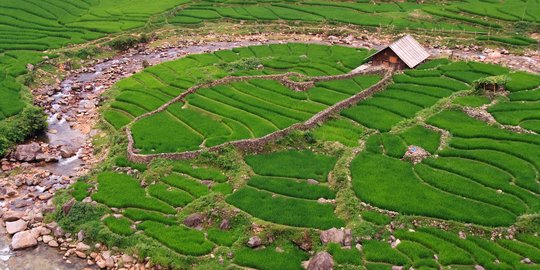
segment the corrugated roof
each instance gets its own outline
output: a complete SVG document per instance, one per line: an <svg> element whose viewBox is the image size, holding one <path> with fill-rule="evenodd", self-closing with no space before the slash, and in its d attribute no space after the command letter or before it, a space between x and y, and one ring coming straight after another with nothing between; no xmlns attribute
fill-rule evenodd
<svg viewBox="0 0 540 270"><path fill-rule="evenodd" d="M430 55L424 47L420 44L410 35L407 35L391 44L389 48L397 54L400 58L402 60L406 63L409 68L413 68L420 63L429 57Z"/></svg>

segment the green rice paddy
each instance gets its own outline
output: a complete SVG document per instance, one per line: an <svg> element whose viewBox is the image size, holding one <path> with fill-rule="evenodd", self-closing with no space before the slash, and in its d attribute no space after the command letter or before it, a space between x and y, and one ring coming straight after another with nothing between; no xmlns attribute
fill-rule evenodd
<svg viewBox="0 0 540 270"><path fill-rule="evenodd" d="M399 265L407 269L537 269L540 262L540 239L538 235L540 148L540 76L489 64L438 59L395 75L385 90L345 110L311 130L293 134L257 153L237 151L229 147L216 152L204 152L196 160L176 161L157 160L148 165L131 162L114 148L112 160L75 184L70 190L57 198L58 207L71 196L78 201L67 216L58 209L51 215L61 225L74 234L83 229L89 240L115 246L172 269L236 269L242 267L261 269L302 269L302 262L317 252L328 251L333 257L336 269L390 270ZM0 151L17 141L13 124L32 105L24 82L28 63L38 66L44 59L56 57L57 50L120 33L165 27L173 30L238 23L308 30L326 25L357 30L419 33L424 35L473 40L477 43L515 48L532 48L539 42L532 38L540 23L540 1L534 0L476 1L330 1L295 0L291 1L168 0L158 1L64 0L24 1L7 0L0 3ZM258 138L303 122L321 111L377 83L382 77L374 75L358 76L351 79L317 83L306 92L296 92L273 80L255 79L203 88L157 114L133 122L135 118L154 110L198 84L230 76L268 75L295 72L309 77L344 74L363 64L372 51L341 46L289 43L245 47L189 56L148 68L117 83L103 109L103 119L112 126L111 135L123 148L123 129L129 126L140 154L171 153L201 150L239 140ZM490 107L491 100L472 91L475 80L496 75L508 75L507 94ZM333 227L353 229L353 247L343 248L338 244L321 244L319 232ZM401 158L411 145L422 147L431 155L416 165ZM467 115L461 109L485 106L497 123L490 124ZM206 217L197 228L189 228L183 221L196 212ZM253 235L261 236L264 246L253 250L245 242ZM110 166L138 169L130 176ZM518 229L514 237L506 237L510 225ZM219 228L227 221L231 228ZM88 197L96 202L86 203Z"/></svg>

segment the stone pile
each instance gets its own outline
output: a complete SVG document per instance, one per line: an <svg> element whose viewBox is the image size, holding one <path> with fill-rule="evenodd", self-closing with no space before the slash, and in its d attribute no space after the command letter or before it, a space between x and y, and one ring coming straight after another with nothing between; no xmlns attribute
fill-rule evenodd
<svg viewBox="0 0 540 270"><path fill-rule="evenodd" d="M419 146L409 145L402 159L403 160L408 161L414 164L418 164L419 163L423 160L427 158L432 155L428 152L428 151Z"/></svg>

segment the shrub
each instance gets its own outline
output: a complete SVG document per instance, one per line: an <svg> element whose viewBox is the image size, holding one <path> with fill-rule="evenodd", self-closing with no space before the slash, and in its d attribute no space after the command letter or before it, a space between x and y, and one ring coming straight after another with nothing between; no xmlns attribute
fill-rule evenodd
<svg viewBox="0 0 540 270"><path fill-rule="evenodd" d="M134 47L138 44L141 43L141 39L137 37L133 36L129 35L131 36L122 36L114 39L109 42L108 43L109 46L114 49L120 51L124 51Z"/></svg>
<svg viewBox="0 0 540 270"><path fill-rule="evenodd" d="M72 186L73 192L72 190L72 195L77 201L81 201L89 195L89 191L87 190L92 186L80 180L73 184Z"/></svg>
<svg viewBox="0 0 540 270"><path fill-rule="evenodd" d="M75 202L70 210L67 215L64 215L62 211L58 211L57 222L65 231L73 233L77 233L81 226L85 224L89 223L93 221L98 221L102 217L105 212L105 208L98 206L94 206L90 204L78 202Z"/></svg>
<svg viewBox="0 0 540 270"><path fill-rule="evenodd" d="M129 167L133 169L136 169L141 172L145 172L147 170L147 166L146 164L142 164L129 161L127 158L122 156L115 159L115 165L119 167Z"/></svg>
<svg viewBox="0 0 540 270"><path fill-rule="evenodd" d="M28 106L23 109L21 113L12 118L0 122L0 156L4 155L11 145L15 143L19 143L30 137L34 136L46 129L47 125L46 116L41 108L32 106Z"/></svg>

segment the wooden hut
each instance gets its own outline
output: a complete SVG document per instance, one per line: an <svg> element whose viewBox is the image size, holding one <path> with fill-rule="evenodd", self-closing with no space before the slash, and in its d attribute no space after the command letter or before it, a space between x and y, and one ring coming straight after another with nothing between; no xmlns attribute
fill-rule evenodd
<svg viewBox="0 0 540 270"><path fill-rule="evenodd" d="M424 47L420 44L410 35L407 35L380 50L371 56L370 57L373 65L382 65L397 69L413 68L427 59L430 55Z"/></svg>

